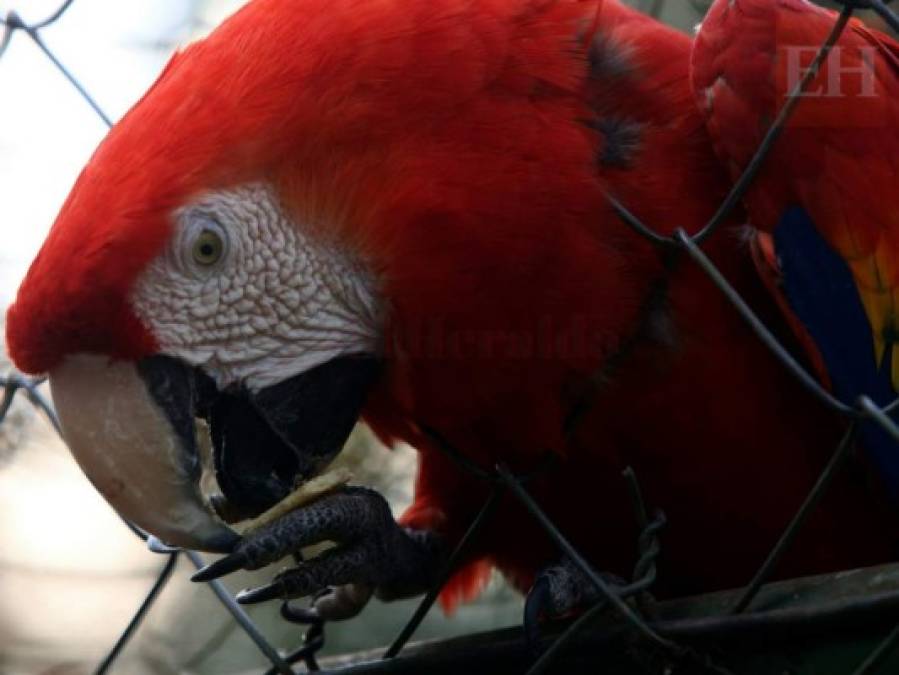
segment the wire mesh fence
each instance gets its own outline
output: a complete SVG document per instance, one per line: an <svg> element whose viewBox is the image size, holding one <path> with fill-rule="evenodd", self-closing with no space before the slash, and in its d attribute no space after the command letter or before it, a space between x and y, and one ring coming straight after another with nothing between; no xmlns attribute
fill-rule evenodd
<svg viewBox="0 0 899 675"><path fill-rule="evenodd" d="M849 455L862 423L875 423L899 444L899 427L891 416L899 410L899 400L884 406L864 395L851 402L838 399L780 342L705 253L702 245L718 232L749 190L785 127L855 13L863 10L875 13L885 25L899 32L899 17L887 7L889 0L835 0L832 4L841 7L829 37L821 44L809 68L792 90L746 168L712 218L690 235L683 223L668 236L652 224L644 223L611 193L607 197L622 221L644 238L691 260L717 287L769 351L812 396L848 421L847 430L817 481L755 575L722 614L706 617L710 628L740 625L738 617L747 612L765 584L770 580L812 511L827 491ZM435 445L473 476L493 486L488 498L446 563L437 582L423 598L399 635L381 656L380 666L369 664L365 672L391 672L390 661L401 655L471 544L479 536L501 498L510 496L519 502L554 541L562 554L579 568L597 589L602 599L565 628L527 670L527 675L546 673L565 647L583 637L601 612L612 613L631 631L629 639L656 655L657 672L679 672L685 665L690 672L732 673L712 655L679 640L676 628L653 620L646 610L647 592L654 582L660 545L658 535L666 523L661 510L650 514L643 502L635 474L625 472L633 497L633 512L641 534L638 544L639 558L631 581L623 586L611 585L577 550L528 492L529 476L515 475L505 466L478 466L446 441L436 430L424 429ZM283 620L304 626L302 644L285 653L272 644L219 580L207 584L222 605L270 663L269 673L293 674L295 665L302 663L309 672L321 669L316 656L325 644L325 627L321 620L287 600L280 609ZM157 577L119 639L96 669L97 674L109 672L174 573L178 559L184 557L198 570L205 564L195 552L170 549L129 523L124 524L154 552L166 558ZM43 39L41 31L61 19L75 0L67 0L45 19L28 24L13 10L0 20L0 60L16 34L29 38L70 84L108 127L112 121ZM52 406L39 389L44 381L12 373L0 378L0 425L4 424L18 396L43 413L57 432L61 429ZM870 674L899 642L899 625L853 670L852 675ZM642 8L657 16L665 10L666 0L649 0ZM709 0L689 0L699 15L708 8ZM569 418L569 434L577 427L578 410ZM820 608L822 614L844 612L847 607ZM759 613L759 622L781 620ZM864 600L855 609L865 610Z"/></svg>

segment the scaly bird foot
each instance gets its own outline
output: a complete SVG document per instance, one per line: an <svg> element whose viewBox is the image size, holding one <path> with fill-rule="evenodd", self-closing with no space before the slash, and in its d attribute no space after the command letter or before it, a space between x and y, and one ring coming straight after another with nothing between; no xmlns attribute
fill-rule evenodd
<svg viewBox="0 0 899 675"><path fill-rule="evenodd" d="M558 564L544 569L537 577L526 599L524 611L524 633L529 649L535 654L540 652L541 622L564 618L576 612L590 607L605 597L579 566L567 558ZM627 584L624 580L613 575L599 573L601 577L612 590L622 589Z"/></svg>
<svg viewBox="0 0 899 675"><path fill-rule="evenodd" d="M433 533L404 529L396 523L384 498L375 491L360 487L346 487L307 506L288 513L276 521L244 537L229 555L207 566L194 575L194 581L208 581L241 569L260 569L308 546L326 541L334 542L337 546L275 576L271 584L242 592L237 598L240 603L253 603L276 599L286 600L318 594L313 603L313 611L326 620L343 620L358 614L373 594L386 600L412 596L427 590L435 579L446 556L439 537Z"/></svg>

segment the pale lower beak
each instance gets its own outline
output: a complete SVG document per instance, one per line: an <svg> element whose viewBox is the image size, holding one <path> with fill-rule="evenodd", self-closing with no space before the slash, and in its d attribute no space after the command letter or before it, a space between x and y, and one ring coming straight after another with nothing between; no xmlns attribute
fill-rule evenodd
<svg viewBox="0 0 899 675"><path fill-rule="evenodd" d="M229 552L239 539L238 535L215 517L206 505L198 487L201 468L194 432L190 382L180 381L178 371L167 373L168 380L156 380L157 391L151 392L137 364L94 355L77 354L69 356L49 374L50 387L65 439L79 465L94 485L121 516L172 546L214 552Z"/></svg>

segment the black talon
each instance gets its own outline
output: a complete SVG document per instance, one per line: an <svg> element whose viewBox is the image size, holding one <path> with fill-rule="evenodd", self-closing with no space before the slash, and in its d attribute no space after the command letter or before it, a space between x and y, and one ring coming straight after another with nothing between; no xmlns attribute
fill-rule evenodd
<svg viewBox="0 0 899 675"><path fill-rule="evenodd" d="M282 618L291 623L296 623L304 625L317 625L323 623L323 621L314 608L295 607L290 601L283 601L280 611Z"/></svg>
<svg viewBox="0 0 899 675"><path fill-rule="evenodd" d="M247 555L241 552L236 552L210 564L196 572L190 579L195 582L207 582L221 577L236 571L246 566L249 561Z"/></svg>
<svg viewBox="0 0 899 675"><path fill-rule="evenodd" d="M540 574L535 581L526 598L524 609L523 626L525 642L528 650L534 657L539 657L544 651L541 645L541 638L540 621L541 615L547 614L550 604L550 583L546 576Z"/></svg>
<svg viewBox="0 0 899 675"><path fill-rule="evenodd" d="M246 589L237 594L236 601L241 604L253 604L282 598L284 594L284 588L282 583L277 581L268 585L252 589Z"/></svg>
<svg viewBox="0 0 899 675"><path fill-rule="evenodd" d="M149 535L146 541L147 547L151 552L158 554L170 554L180 552L179 548L172 547L164 543L159 539L153 535Z"/></svg>
<svg viewBox="0 0 899 675"><path fill-rule="evenodd" d="M324 541L336 542L337 546L308 561L298 560L298 566L275 577L271 585L243 591L236 599L244 604L311 596L327 587L353 587L355 591L337 595L315 609L331 618L345 619L358 614L376 587L383 597L397 598L410 596L428 589L443 565L445 552L439 537L427 532L406 530L396 523L384 498L375 491L360 487L345 487L340 491L288 513L256 531L247 534L230 554L198 571L192 578L199 582L210 581L240 569L259 569L293 555L304 547Z"/></svg>

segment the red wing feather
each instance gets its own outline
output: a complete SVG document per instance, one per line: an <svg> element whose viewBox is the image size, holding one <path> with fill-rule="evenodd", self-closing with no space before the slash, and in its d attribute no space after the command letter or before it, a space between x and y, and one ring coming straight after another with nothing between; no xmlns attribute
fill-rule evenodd
<svg viewBox="0 0 899 675"><path fill-rule="evenodd" d="M771 232L788 206L801 206L806 210L830 246L842 256L850 267L873 332L872 356L879 364L892 337L899 328L899 221L895 201L899 154L899 44L853 18L799 104L745 200L754 225L763 231ZM837 15L803 0L720 0L713 5L696 40L693 58L693 86L720 157L736 175L746 166L781 107L832 30ZM893 354L893 385L899 385L899 353Z"/></svg>

